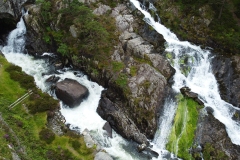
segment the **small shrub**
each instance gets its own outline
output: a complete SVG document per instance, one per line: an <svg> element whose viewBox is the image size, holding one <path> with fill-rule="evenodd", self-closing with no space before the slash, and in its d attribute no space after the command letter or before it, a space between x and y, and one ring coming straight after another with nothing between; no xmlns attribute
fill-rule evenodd
<svg viewBox="0 0 240 160"><path fill-rule="evenodd" d="M40 140L44 141L48 144L50 144L55 138L55 134L49 129L45 128L43 129L39 132L39 136Z"/></svg>
<svg viewBox="0 0 240 160"><path fill-rule="evenodd" d="M70 160L75 159L77 158L73 157L70 151L62 149L58 149L54 150L53 149L49 149L46 153L46 157L51 160Z"/></svg>
<svg viewBox="0 0 240 160"><path fill-rule="evenodd" d="M42 95L34 94L33 93L30 97L31 102L28 103L28 108L30 111L30 113L34 114L38 112L52 111L59 107L59 105L58 101L52 98L52 97L45 93L40 94Z"/></svg>
<svg viewBox="0 0 240 160"><path fill-rule="evenodd" d="M71 140L72 147L76 150L79 150L81 146L81 143L77 140Z"/></svg>
<svg viewBox="0 0 240 160"><path fill-rule="evenodd" d="M14 65L10 65L10 66L6 68L6 71L10 74L10 78L14 80L15 81L19 82L21 86L22 87L26 89L30 89L35 88L34 78L28 75L23 72L22 71L20 67Z"/></svg>

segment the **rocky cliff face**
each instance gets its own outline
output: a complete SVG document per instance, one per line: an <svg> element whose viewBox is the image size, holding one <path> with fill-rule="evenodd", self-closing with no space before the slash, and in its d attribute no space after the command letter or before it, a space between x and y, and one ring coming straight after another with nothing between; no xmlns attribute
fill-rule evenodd
<svg viewBox="0 0 240 160"><path fill-rule="evenodd" d="M217 55L213 58L212 63L212 68L219 85L219 89L221 94L221 98L237 107L240 107L240 56L225 56Z"/></svg>
<svg viewBox="0 0 240 160"><path fill-rule="evenodd" d="M198 123L198 127L196 131L195 142L195 144L199 145L201 145L192 150L193 155L202 152L203 154L204 159L222 159L239 160L240 158L239 156L240 152L240 146L236 145L233 144L228 136L224 125L216 119L213 116L213 115L202 112L200 115Z"/></svg>
<svg viewBox="0 0 240 160"><path fill-rule="evenodd" d="M1 26L0 35L0 40L4 41L3 40L5 39L9 32L15 28L17 23L19 19L22 14L21 10L23 5L30 2L32 0L0 0L0 22Z"/></svg>
<svg viewBox="0 0 240 160"><path fill-rule="evenodd" d="M113 65L113 68L98 68L98 58L94 61L88 58L83 55L79 55L78 59L74 58L70 59L75 67L84 71L93 80L104 86L107 90L100 101L98 112L104 119L106 119L115 130L126 138L131 139L139 143L147 143L147 138L153 138L154 135L157 128L159 112L163 104L164 98L168 93L169 89L168 81L174 73L174 70L162 54L164 46L164 41L163 37L152 30L146 25L142 27L137 18L133 16L133 13L138 12L129 9L125 4L119 4L114 8L100 3L96 3L98 7L92 12L99 16L104 16L108 14L115 19L116 30L119 34L119 42L109 57L110 61ZM27 46L28 52L33 53L35 52L40 54L44 51L48 51L44 42L43 41L41 17L39 17L40 9L38 5L28 5L29 14L24 17L28 29L27 38L28 39ZM77 35L78 31L77 25L72 24L69 28L68 36L74 38L78 41ZM59 14L57 20L52 23L51 29L58 29L58 21L62 18ZM57 1L55 7L57 9L61 8L61 1ZM115 108L114 112L108 109ZM139 33L133 32L139 30ZM81 58L81 62L77 61Z"/></svg>
<svg viewBox="0 0 240 160"><path fill-rule="evenodd" d="M89 75L94 79L98 81L101 84L108 88L108 89L103 97L100 101L100 105L98 111L103 118L110 121L109 122L113 127L118 125L127 128L136 128L123 130L118 128L117 131L120 131L124 137L134 140L139 143L145 143L146 138L141 138L141 132L148 138L153 138L154 135L157 128L158 120L158 114L163 104L164 98L167 94L169 90L169 86L166 82L170 79L174 72L174 70L162 54L162 52L158 52L163 46L164 39L161 35L154 37L156 32L147 30L148 33L151 32L150 36L140 27L136 18L131 13L132 11L127 8L126 5L121 4L112 9L111 16L115 18L118 31L121 33L119 37L119 42L111 56L111 60L116 63L123 64L125 66L121 69L119 75L116 74L112 71L104 72L96 77L94 74ZM116 113L116 111L108 113L103 105L106 101L115 106L120 114L119 115L124 114L124 118L119 118ZM120 74L120 78L125 81L125 90L122 90L116 83L118 80ZM133 31L141 28L140 35ZM129 119L129 123L123 122L127 119ZM101 6L96 10L100 10ZM80 64L75 63L76 66ZM108 105L104 106L109 108Z"/></svg>

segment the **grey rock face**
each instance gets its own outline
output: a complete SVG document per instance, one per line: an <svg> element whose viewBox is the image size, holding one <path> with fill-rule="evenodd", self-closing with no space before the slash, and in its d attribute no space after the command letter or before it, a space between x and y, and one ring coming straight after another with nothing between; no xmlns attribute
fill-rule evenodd
<svg viewBox="0 0 240 160"><path fill-rule="evenodd" d="M217 151L222 151L229 157L226 159L233 160L240 160L240 156L239 158L240 152L240 146L235 145L233 144L228 136L224 125L216 119L214 117L212 114L204 115L206 114L201 114L201 115L198 122L198 127L196 131L195 141L197 145L200 144L203 148L204 151L204 146L208 143L210 143L216 152ZM210 155L213 156L215 155Z"/></svg>
<svg viewBox="0 0 240 160"><path fill-rule="evenodd" d="M70 79L66 78L66 79L60 82L56 83L56 87L55 92L57 97L70 107L74 107L80 104L83 100L84 99L89 95L89 93L88 89L84 86L80 84L75 80Z"/></svg>
<svg viewBox="0 0 240 160"><path fill-rule="evenodd" d="M103 127L103 128L107 133L110 138L112 138L112 129L109 123L110 122L106 122Z"/></svg>
<svg viewBox="0 0 240 160"><path fill-rule="evenodd" d="M92 12L97 15L102 15L109 11L110 10L112 9L109 7L109 6L101 4L101 5Z"/></svg>
<svg viewBox="0 0 240 160"><path fill-rule="evenodd" d="M34 1L28 0L0 0L0 18L2 18L6 16L7 17L15 17L13 18L18 19L21 15L21 9L22 5L26 4L24 3L30 3Z"/></svg>
<svg viewBox="0 0 240 160"><path fill-rule="evenodd" d="M20 17L22 13L21 12L21 8L24 3L28 1L26 0L0 0L0 22L1 26L0 35L0 41L6 39L6 37L12 29L13 30L16 26L17 22L18 22Z"/></svg>
<svg viewBox="0 0 240 160"><path fill-rule="evenodd" d="M23 18L26 25L27 30L26 39L26 48L29 54L34 54L32 55L38 54L42 54L45 52L49 51L49 47L50 48L42 39L43 34L42 36L41 34L42 30L42 27L39 22L41 22L40 17L37 15L40 15L40 6L38 5L29 5L24 7L29 11L29 14L25 15Z"/></svg>
<svg viewBox="0 0 240 160"><path fill-rule="evenodd" d="M109 156L110 155L104 152L98 152L95 156L94 160L114 160Z"/></svg>
<svg viewBox="0 0 240 160"><path fill-rule="evenodd" d="M224 57L226 56L217 56L213 59L212 64L212 69L215 76L218 82L221 96L222 99L232 104L237 107L240 107L240 56Z"/></svg>
<svg viewBox="0 0 240 160"><path fill-rule="evenodd" d="M143 143L148 144L148 140L147 140L146 136L141 133L140 132L137 127L131 119L127 117L121 109L120 110L121 107L111 102L108 98L104 97L102 98L101 99L99 105L97 109L97 113L103 118L109 122L112 128L122 135L124 137L130 140L131 139L137 142L142 144Z"/></svg>
<svg viewBox="0 0 240 160"><path fill-rule="evenodd" d="M161 74L163 74L167 79L171 78L174 74L175 72L174 68L172 68L168 61L167 59L166 61L166 58L159 54L149 54L146 56L148 56L154 67L158 69L160 72L161 70Z"/></svg>
<svg viewBox="0 0 240 160"><path fill-rule="evenodd" d="M71 25L69 29L69 30L71 34L74 38L77 38L78 34L77 33L77 28L73 25Z"/></svg>

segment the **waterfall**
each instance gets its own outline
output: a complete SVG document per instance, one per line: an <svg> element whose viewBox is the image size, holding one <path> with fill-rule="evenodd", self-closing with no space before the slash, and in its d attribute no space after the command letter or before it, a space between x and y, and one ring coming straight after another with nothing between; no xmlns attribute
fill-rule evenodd
<svg viewBox="0 0 240 160"><path fill-rule="evenodd" d="M239 109L224 101L220 98L217 82L211 71L210 57L210 51L202 49L198 46L193 45L188 42L179 40L176 35L160 23L160 17L157 23L154 20L148 12L142 8L137 0L130 0L145 16L144 21L150 25L160 34L162 34L167 43L166 52L172 55L172 66L175 68L176 72L173 78L174 82L172 88L175 93L180 93L179 89L184 86L190 87L192 91L198 93L200 98L206 106L212 107L214 111L213 115L226 126L227 133L234 144L240 145L240 127L238 123L231 119L231 118L235 111ZM87 87L90 93L88 98L78 106L75 108L70 108L61 104L61 112L66 119L66 123L70 124L72 129L77 129L81 133L85 128L89 129L92 135L104 148L108 152L116 159L122 160L141 159L147 159L139 156L133 148L133 143L127 141L113 131L113 139L104 136L102 127L105 122L96 112L101 93L104 88L96 83L89 81L87 77L80 72L74 71L70 68L64 68L63 70L59 70L60 74L56 75L62 80L66 78L70 78L75 80ZM35 83L43 92L49 92L49 87L45 82L46 79L53 75L45 74L50 72L49 67L49 62L45 59L36 59L29 55L23 53L25 45L25 37L26 29L22 17L20 21L17 25L17 28L10 33L8 37L7 45L0 48L8 61L21 67L24 72L34 77ZM165 102L163 112L159 120L159 128L152 143L153 149L161 153L158 159L164 159L165 147L169 133L170 134L172 122L177 105L173 95L169 95ZM184 65L180 62L184 59L187 63L189 68L186 69ZM152 10L157 9L151 4L150 6ZM49 53L45 53L45 55L53 55ZM79 74L73 74L77 72Z"/></svg>
<svg viewBox="0 0 240 160"><path fill-rule="evenodd" d="M70 124L70 128L76 130L80 132L87 128L90 132L91 136L115 159L122 160L138 160L147 159L140 157L136 150L136 144L127 141L115 132L113 130L113 138L106 137L104 133L105 132L102 128L106 121L101 118L96 112L102 91L104 88L96 83L90 81L85 75L78 71L75 71L70 68L66 68L57 71L61 74L57 74L56 76L60 77L60 81L66 78L70 78L76 80L81 84L87 87L89 91L89 95L87 99L83 101L80 105L74 108L70 108L66 106L61 102L60 105L60 111L65 118L66 124ZM40 58L42 59L37 59L30 55L22 53L25 47L25 40L26 28L24 23L23 18L17 23L17 28L10 33L8 37L6 46L0 46L0 48L3 53L8 61L16 65L21 67L23 71L29 75L33 76L37 87L41 89L43 92L47 92L50 94L50 86L44 81L54 74L50 74L50 65L48 59ZM53 56L53 53L44 53L43 56ZM57 96L51 95L55 98Z"/></svg>
<svg viewBox="0 0 240 160"><path fill-rule="evenodd" d="M144 21L153 27L158 33L163 35L164 39L166 40L167 46L165 51L173 57L172 62L172 66L175 68L176 72L173 78L174 79L174 83L172 87L176 93L180 93L180 88L187 86L194 92L198 94L200 99L203 101L205 106L209 106L213 108L214 112L213 113L214 117L224 124L229 137L234 144L240 145L240 124L232 119L233 115L238 108L222 100L219 93L218 86L217 82L212 72L210 62L211 58L210 51L202 49L199 46L193 45L186 41L180 41L177 36L164 26L159 23L154 21L154 19L142 6L137 0L130 0L133 5L145 15ZM158 144L163 142L166 144L165 140L157 141L162 137L168 137L165 135L161 135L156 132L154 144L159 146L164 150L163 144ZM166 105L163 107L167 108L170 106L172 99L167 99ZM186 70L185 66L182 63L183 60L186 61L188 66ZM159 129L160 130L164 129L165 125L160 124ZM169 118L171 122L172 114ZM167 131L163 134L169 134Z"/></svg>

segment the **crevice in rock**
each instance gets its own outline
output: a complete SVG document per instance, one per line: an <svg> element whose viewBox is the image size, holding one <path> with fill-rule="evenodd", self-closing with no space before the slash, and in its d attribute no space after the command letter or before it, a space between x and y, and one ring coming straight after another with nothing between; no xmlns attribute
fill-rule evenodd
<svg viewBox="0 0 240 160"><path fill-rule="evenodd" d="M16 21L14 17L13 18L10 14L6 14L7 13L3 14L0 14L0 27L1 25L0 34L0 46L4 41L5 39L6 41L6 38L11 31L16 28L17 21Z"/></svg>

